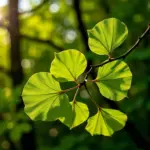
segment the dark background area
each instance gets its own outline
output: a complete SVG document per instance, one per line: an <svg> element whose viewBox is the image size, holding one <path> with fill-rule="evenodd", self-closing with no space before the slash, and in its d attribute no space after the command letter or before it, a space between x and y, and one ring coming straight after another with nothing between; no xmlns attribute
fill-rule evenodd
<svg viewBox="0 0 150 150"><path fill-rule="evenodd" d="M34 122L30 120L23 110L23 103L21 97L21 93L24 85L30 76L35 73L44 71L49 72L50 64L54 56L54 52L59 52L66 49L77 49L85 54L90 64L98 64L106 58L92 53L89 49L88 44L87 29L91 29L95 24L107 18L114 17L124 22L128 27L129 35L124 44L117 48L115 56L118 56L130 48L147 27L150 22L150 0L76 0L0 0L0 150L93 150L124 150L133 149L131 150L149 149L150 137L150 36L145 37L137 48L127 57L126 61L130 67L133 74L132 86L129 92L129 97L120 102L114 103L108 101L101 96L95 86L90 84L88 86L93 97L98 103L108 107L116 107L128 115L128 121L126 127L120 131L114 133L113 137L97 136L92 136L84 130L85 124L83 124L73 130L69 130L66 126L57 121L53 122ZM84 88L80 93L81 100L83 100L94 108L94 107L89 101Z"/></svg>

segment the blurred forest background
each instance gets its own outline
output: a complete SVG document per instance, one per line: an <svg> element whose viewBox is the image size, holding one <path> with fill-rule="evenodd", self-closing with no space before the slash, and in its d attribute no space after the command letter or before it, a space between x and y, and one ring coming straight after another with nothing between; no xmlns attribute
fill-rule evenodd
<svg viewBox="0 0 150 150"><path fill-rule="evenodd" d="M49 72L50 64L54 56L54 52L59 52L66 49L77 49L84 53L89 61L89 64L98 64L106 58L90 52L87 42L87 29L91 29L95 24L104 19L111 17L117 18L124 22L128 27L129 31L129 36L123 45L118 48L117 52L114 56L121 54L130 48L147 27L150 22L150 0L0 0L0 150L92 150L124 150L133 149L131 150L149 149L150 144L150 35L142 41L136 50L126 59L133 73L132 87L129 92L129 98L115 104L109 102L100 95L96 87L92 85L88 85L92 94L94 99L99 103L107 107L112 106L117 107L128 115L128 121L126 127L122 130L115 133L112 137L96 136L92 136L84 130L84 124L70 131L67 127L59 122L34 122L30 120L23 110L23 103L21 97L22 88L30 76L37 72ZM80 93L81 100L92 105L88 100L87 94L83 89Z"/></svg>

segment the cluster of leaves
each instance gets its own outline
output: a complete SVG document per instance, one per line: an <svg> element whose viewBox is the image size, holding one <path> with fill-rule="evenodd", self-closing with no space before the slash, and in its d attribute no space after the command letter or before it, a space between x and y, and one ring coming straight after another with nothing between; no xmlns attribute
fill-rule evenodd
<svg viewBox="0 0 150 150"><path fill-rule="evenodd" d="M87 61L84 55L80 51L73 49L68 49L70 50L65 50L59 53L55 53L55 57L51 64L50 73L46 72L42 72L32 75L24 87L22 95L25 106L25 111L29 117L33 120L52 121L59 120L66 125L71 129L79 125L87 120L86 130L91 133L91 135L97 134L101 134L106 136L110 136L116 131L122 129L125 125L127 119L126 115L118 110L111 109L99 107L93 99L93 101L97 108L97 113L93 116L89 117L89 110L86 104L78 101L77 96L81 87L84 85L87 91L86 82L91 82L91 81L86 78L82 83L78 81L79 76L84 72L87 66ZM131 85L132 74L127 64L123 60L115 60L103 65L99 65L98 71L96 79L93 79L92 82L96 83L98 87L101 94L105 97L111 100L115 101L119 101L126 97L127 97L127 93ZM91 51L99 55L107 55L109 60L111 58L113 53L114 49L121 45L127 36L128 32L126 25L118 20L119 19L112 18L106 19L96 24L94 28L88 31L89 41L89 46ZM62 90L59 82L72 82L76 83L76 86L68 89ZM70 99L66 93L76 88L76 91L73 100Z"/></svg>

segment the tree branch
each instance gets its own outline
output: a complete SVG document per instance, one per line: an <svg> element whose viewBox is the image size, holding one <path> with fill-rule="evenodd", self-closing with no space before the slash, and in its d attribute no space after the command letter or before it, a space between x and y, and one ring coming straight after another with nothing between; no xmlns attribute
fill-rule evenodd
<svg viewBox="0 0 150 150"><path fill-rule="evenodd" d="M22 35L24 34L20 35L22 39L23 38L24 38L31 41L43 44L47 44L47 45L51 46L59 51L65 50L63 48L55 44L53 41L49 40L40 39L36 37L32 37L27 35Z"/></svg>
<svg viewBox="0 0 150 150"><path fill-rule="evenodd" d="M85 47L85 51L90 51L90 49L88 43L88 36L85 24L84 23L82 17L82 12L80 6L81 1L79 0L74 0L73 2L73 6L75 11L76 17L76 19L78 23L78 29L80 32L81 36L83 40L83 43ZM92 64L92 60L88 61L88 64L86 70L90 69L90 65ZM91 76L93 77L96 75L93 73L91 73Z"/></svg>
<svg viewBox="0 0 150 150"><path fill-rule="evenodd" d="M109 59L105 61L100 64L96 65L91 65L90 69L88 71L85 76L84 80L83 85L86 85L87 79L89 75L92 71L94 69L98 67L101 67L106 64L113 61L120 59L125 59L139 44L142 40L143 39L149 34L150 28L150 23L147 28L144 32L138 39L132 47L126 52L122 55L116 58L109 58ZM149 145L150 147L149 143L141 134L137 129L134 124L130 121L128 120L126 124L125 129L129 134L132 140L137 146L139 148L141 148L145 150L148 150ZM112 101L108 101L105 97L105 99L112 108L116 109L120 109L118 105L114 102Z"/></svg>
<svg viewBox="0 0 150 150"><path fill-rule="evenodd" d="M128 121L127 122L125 128L125 130L129 133L132 140L133 141L134 141L137 146L137 147L142 148L146 150L147 150L147 147L149 147L149 143L146 140L136 128L132 122ZM119 59L126 58L126 56L130 54L138 45L143 38L147 35L150 29L150 24L146 30L136 42L126 53L116 58L112 58L108 60L107 60L102 63L98 65L91 65L85 76L85 79L81 85L86 87L86 82L88 77L91 73L94 68L100 67L112 61L118 60ZM80 7L80 3L79 0L74 0L74 6L78 22L78 28L80 32L84 43L87 51L89 51L88 40L88 38L87 33L85 29L86 29L82 20ZM117 104L114 102L112 101L107 103L113 108L118 108Z"/></svg>
<svg viewBox="0 0 150 150"><path fill-rule="evenodd" d="M43 0L40 4L33 8L33 9L22 12L19 13L20 15L28 13L32 13L36 11L41 8L44 4L48 2L50 0Z"/></svg>
<svg viewBox="0 0 150 150"><path fill-rule="evenodd" d="M91 65L91 67L87 73L85 77L86 82L89 75L94 68L101 67L106 64L113 61L121 59L124 59L137 47L140 43L150 32L150 23L147 28L144 32L138 39L132 47L128 50L126 51L128 52L126 52L120 56L115 58L109 58L109 59L105 61L100 64L96 65Z"/></svg>
<svg viewBox="0 0 150 150"><path fill-rule="evenodd" d="M78 23L78 30L80 31L84 44L87 51L89 51L88 41L88 37L85 25L84 24L81 14L82 14L80 7L80 0L74 0L73 6L75 11Z"/></svg>
<svg viewBox="0 0 150 150"><path fill-rule="evenodd" d="M63 49L63 48L55 44L53 41L49 40L40 39L36 37L32 37L27 35L21 35L20 34L21 38L25 38L25 39L40 43L49 45L50 46L51 46L59 51L62 51ZM44 4L48 2L50 0L44 0L41 2L42 3L30 10L19 13L21 15L27 13L31 13L36 11L41 8Z"/></svg>

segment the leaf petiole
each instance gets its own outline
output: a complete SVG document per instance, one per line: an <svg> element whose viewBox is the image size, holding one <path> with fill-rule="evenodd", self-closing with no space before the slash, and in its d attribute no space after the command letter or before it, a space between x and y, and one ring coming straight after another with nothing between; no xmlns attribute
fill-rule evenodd
<svg viewBox="0 0 150 150"><path fill-rule="evenodd" d="M71 91L80 87L80 84L78 84L78 85L71 88L70 88L63 90L62 90L58 93L61 94Z"/></svg>
<svg viewBox="0 0 150 150"><path fill-rule="evenodd" d="M77 89L73 99L73 103L77 102L76 101L76 98L79 92L80 87L77 88L79 89Z"/></svg>

